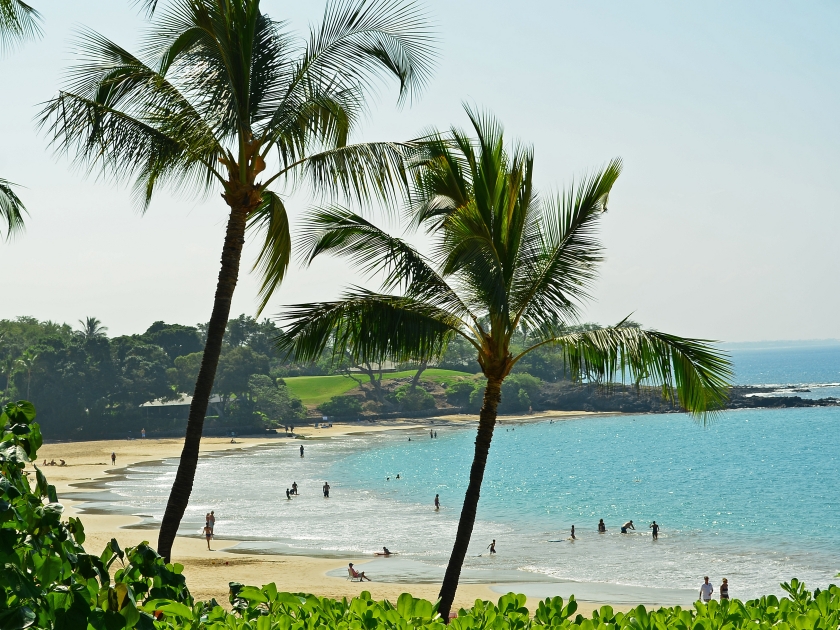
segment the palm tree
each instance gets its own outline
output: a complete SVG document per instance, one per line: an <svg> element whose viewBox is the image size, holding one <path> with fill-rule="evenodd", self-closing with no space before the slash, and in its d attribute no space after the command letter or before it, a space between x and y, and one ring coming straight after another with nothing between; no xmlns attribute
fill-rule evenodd
<svg viewBox="0 0 840 630"><path fill-rule="evenodd" d="M108 329L107 327L103 326L101 321L94 317L87 317L83 320L77 320L81 325L81 329L80 334L85 340L94 338L105 337Z"/></svg>
<svg viewBox="0 0 840 630"><path fill-rule="evenodd" d="M32 371L39 355L40 354L29 350L22 355L17 361L19 367L27 373L27 388L26 399L29 400Z"/></svg>
<svg viewBox="0 0 840 630"><path fill-rule="evenodd" d="M380 78L397 77L401 101L417 93L427 80L433 59L433 38L424 15L410 0L335 0L328 3L321 23L301 45L278 23L260 11L260 0L170 0L168 9L158 13L146 35L141 54L135 55L93 31L82 34L78 48L85 62L73 69L66 89L44 107L41 122L57 149L71 153L90 170L101 170L119 179L133 178L143 210L161 184L204 192L220 191L229 211L219 275L203 358L194 391L182 454L159 534L158 552L167 559L192 489L202 431L240 265L246 230L261 233L262 248L254 267L262 276L260 312L284 276L289 261L291 244L286 209L281 194L269 188L272 184L308 184L316 193L352 195L361 200L393 196L407 183L401 164L406 145L386 143L347 144L365 109L366 101ZM153 11L155 1L144 3Z"/></svg>
<svg viewBox="0 0 840 630"><path fill-rule="evenodd" d="M0 0L0 53L3 53L19 42L39 36L41 32L39 26L40 16L38 12L29 5L19 0ZM6 239L10 238L24 227L23 217L26 212L24 205L14 191L12 183L0 177L0 221L6 222Z"/></svg>
<svg viewBox="0 0 840 630"><path fill-rule="evenodd" d="M592 382L611 382L621 377L644 374L648 383L662 384L664 395L678 399L680 405L701 419L724 403L731 374L728 359L707 342L674 336L623 322L611 327L569 328L576 320L602 257L595 231L621 167L618 159L555 199L541 199L532 185L533 153L530 148L505 149L502 126L490 116L467 109L477 140L458 130L432 137L426 155L413 165L417 187L411 213L414 225L427 227L434 244L431 257L423 256L402 239L390 236L362 217L338 206L315 212L305 232L309 261L326 252L346 256L364 272L384 276L381 292L351 289L339 301L298 305L286 312L284 334L277 340L280 349L305 362L319 356L329 342L337 358L349 352L355 361L416 361L440 356L449 340L459 335L472 345L487 381L475 444L475 452L457 533L441 590L439 611L445 620L452 605L473 527L504 380L519 360L533 349L550 344L557 348L573 376ZM512 355L511 338L522 323L529 327L528 347Z"/></svg>

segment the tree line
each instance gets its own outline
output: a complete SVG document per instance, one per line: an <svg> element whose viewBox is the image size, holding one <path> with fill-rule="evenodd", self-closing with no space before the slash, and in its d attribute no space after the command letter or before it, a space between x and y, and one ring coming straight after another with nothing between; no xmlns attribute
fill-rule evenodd
<svg viewBox="0 0 840 630"><path fill-rule="evenodd" d="M0 381L4 401L26 399L37 403L44 434L51 439L89 439L106 435L138 433L144 427L147 431L183 429L185 420L177 405L166 405L192 393L205 342L206 324L192 326L155 322L143 333L109 338L105 327L94 317L80 321L78 327L26 317L0 321ZM294 424L306 415L300 400L290 394L281 377L292 371L302 371L281 360L274 349L273 341L280 331L268 318L262 321L243 315L227 322L220 362L213 388L213 405L208 415L211 422L234 427L267 427Z"/></svg>

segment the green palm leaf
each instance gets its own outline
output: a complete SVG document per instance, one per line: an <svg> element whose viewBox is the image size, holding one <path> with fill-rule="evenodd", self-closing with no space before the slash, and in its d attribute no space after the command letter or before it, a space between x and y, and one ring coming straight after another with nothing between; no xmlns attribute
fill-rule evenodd
<svg viewBox="0 0 840 630"><path fill-rule="evenodd" d="M17 233L24 229L23 215L27 213L23 204L14 191L12 183L4 179L0 178L0 220L6 224L6 233L5 237L7 240Z"/></svg>
<svg viewBox="0 0 840 630"><path fill-rule="evenodd" d="M33 7L21 0L0 0L0 53L7 51L16 44L25 40L39 37L42 33L40 26L41 16Z"/></svg>
<svg viewBox="0 0 840 630"><path fill-rule="evenodd" d="M259 255L252 269L258 272L263 279L260 289L260 302L258 314L262 312L273 293L283 280L290 260L292 248L288 217L284 205L278 194L266 190L263 194L263 203L249 216L248 230L262 232L263 244Z"/></svg>

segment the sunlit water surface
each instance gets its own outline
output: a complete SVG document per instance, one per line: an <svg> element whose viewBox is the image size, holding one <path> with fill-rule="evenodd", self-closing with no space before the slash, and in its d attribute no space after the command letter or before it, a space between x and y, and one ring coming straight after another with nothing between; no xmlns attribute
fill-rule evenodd
<svg viewBox="0 0 840 630"><path fill-rule="evenodd" d="M705 427L680 414L586 418L529 424L504 422L496 429L465 573L465 580L520 582L519 591L540 593L590 592L592 599L621 600L621 588L638 600L644 588L660 593L647 599L668 603L691 601L703 575L729 579L733 596L752 597L779 590L778 584L795 576L816 587L828 584L840 568L840 460L840 407L726 412ZM353 557L371 554L386 545L400 556L370 567L380 580L439 580L451 547L471 461L474 428L437 425L438 439L431 439L427 430L398 431L305 441L305 457L299 457L299 441L201 458L182 533L197 534L209 509L216 510L218 536L248 540L247 549ZM178 461L168 460L159 465L134 466L109 487L132 512L160 520ZM766 370L767 382L796 384L818 379L781 380L778 371ZM658 541L652 541L648 525L654 519L663 527ZM618 526L632 518L638 531L621 536ZM301 495L287 501L284 492L296 480ZM495 537L499 554L490 558L485 548ZM320 489L325 480L332 486L331 497L325 500ZM599 517L607 523L607 534L595 533ZM432 499L439 493L444 509L435 513ZM567 541L573 523L577 531L577 541ZM528 587L526 581L551 583Z"/></svg>

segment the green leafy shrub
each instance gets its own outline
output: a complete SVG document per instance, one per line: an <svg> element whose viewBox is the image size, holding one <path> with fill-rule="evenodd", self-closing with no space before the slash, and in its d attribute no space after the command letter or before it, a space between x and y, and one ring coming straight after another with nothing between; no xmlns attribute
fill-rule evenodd
<svg viewBox="0 0 840 630"><path fill-rule="evenodd" d="M330 400L320 404L318 408L324 415L331 416L351 416L360 414L362 411L362 404L358 397L352 396L345 396L333 396Z"/></svg>
<svg viewBox="0 0 840 630"><path fill-rule="evenodd" d="M22 401L6 405L0 418L3 428L0 444L0 567L0 628L7 630L33 628L116 630L122 628L153 629L153 616L140 608L150 598L163 598L182 605L193 603L179 565L168 565L145 543L123 552L114 539L100 556L88 554L82 546L85 538L82 522L72 517L62 523L63 506L58 503L54 486L48 484L42 472L35 466L34 489L25 470L26 463L35 460L42 438L39 425L34 421L35 410L31 403ZM117 561L119 567L112 577L110 572Z"/></svg>
<svg viewBox="0 0 840 630"><path fill-rule="evenodd" d="M446 391L446 400L451 405L459 407L468 407L470 404L470 398L474 391L477 387L477 383L470 381L457 381L449 386Z"/></svg>
<svg viewBox="0 0 840 630"><path fill-rule="evenodd" d="M406 384L397 388L394 393L394 397L402 411L419 411L429 409L434 409L436 405L434 397L422 387L416 387L412 388L410 384Z"/></svg>

